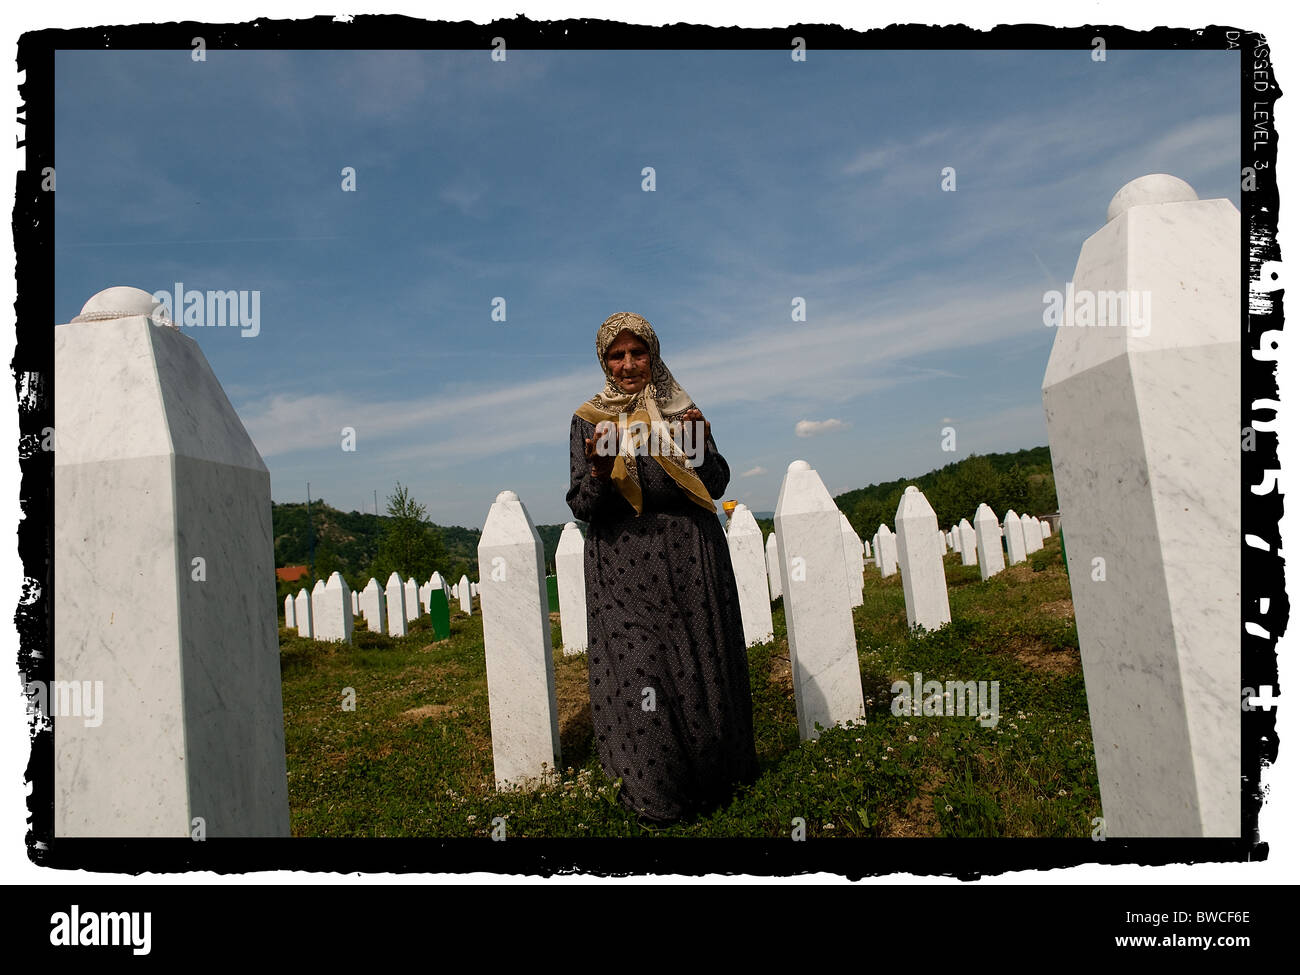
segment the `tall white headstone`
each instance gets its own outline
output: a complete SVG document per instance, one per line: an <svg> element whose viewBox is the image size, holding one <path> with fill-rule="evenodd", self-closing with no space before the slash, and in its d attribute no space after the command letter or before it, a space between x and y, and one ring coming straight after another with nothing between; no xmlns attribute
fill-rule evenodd
<svg viewBox="0 0 1300 975"><path fill-rule="evenodd" d="M765 556L768 573L769 589L772 600L780 598L782 594L780 576L779 558L777 552L777 545L775 533L768 534L765 546Z"/></svg>
<svg viewBox="0 0 1300 975"><path fill-rule="evenodd" d="M353 626L353 619L351 611L351 593L340 573L335 571L324 585L319 603L319 610L314 619L317 640L351 643Z"/></svg>
<svg viewBox="0 0 1300 975"><path fill-rule="evenodd" d="M1043 398L1062 522L1070 527L1067 553L1107 836L1237 837L1241 832L1241 366L1241 232L1239 211L1226 199L1200 200L1184 181L1161 174L1130 181L1111 201L1106 224L1084 242L1074 274L1073 293L1129 297L1118 327L1058 328L1043 383ZM1099 564L1104 565L1105 581L1093 581Z"/></svg>
<svg viewBox="0 0 1300 975"><path fill-rule="evenodd" d="M405 586L399 574L394 570L390 575L385 588L386 612L388 627L388 635L396 637L403 637L407 635L407 615L405 603Z"/></svg>
<svg viewBox="0 0 1300 975"><path fill-rule="evenodd" d="M1026 555L1036 551L1041 548L1041 532L1033 518L1027 514L1021 514L1021 520L1022 534L1025 544Z"/></svg>
<svg viewBox="0 0 1300 975"><path fill-rule="evenodd" d="M1003 520L1003 532L1007 555L1007 565L1014 565L1027 560L1022 522L1015 511L1009 509Z"/></svg>
<svg viewBox="0 0 1300 975"><path fill-rule="evenodd" d="M290 594L285 597L284 603L285 625L286 628L296 628L295 605L293 596Z"/></svg>
<svg viewBox="0 0 1300 975"><path fill-rule="evenodd" d="M587 649L587 618L585 584L585 541L575 522L570 521L565 524L556 551L555 560L557 579L557 591L560 609L563 652L567 655L585 653Z"/></svg>
<svg viewBox="0 0 1300 975"><path fill-rule="evenodd" d="M817 724L827 729L841 722L861 720L865 714L855 635L846 579L839 511L816 471L805 460L791 462L781 486L774 518L799 730L802 740L818 737Z"/></svg>
<svg viewBox="0 0 1300 975"><path fill-rule="evenodd" d="M360 614L360 610L358 594L356 591L351 591L350 596L351 608L351 612L354 617Z"/></svg>
<svg viewBox="0 0 1300 975"><path fill-rule="evenodd" d="M478 544L479 575L484 584L480 595L486 664L495 779L498 789L510 784L527 787L560 765L560 747L546 581L543 563L543 544L527 512L514 491L502 491L490 509ZM462 578L462 590L468 598L468 579Z"/></svg>
<svg viewBox="0 0 1300 975"><path fill-rule="evenodd" d="M927 630L935 629L951 620L941 548L938 538L937 518L929 502L916 486L909 484L900 500L895 519L899 564L909 628L918 625Z"/></svg>
<svg viewBox="0 0 1300 975"><path fill-rule="evenodd" d="M978 561L977 549L978 543L975 529L967 519L963 518L957 528L957 535L961 541L960 549L962 565L975 565Z"/></svg>
<svg viewBox="0 0 1300 975"><path fill-rule="evenodd" d="M877 531L876 540L876 559L883 579L893 575L897 570L897 563L898 559L896 543L893 534L889 528L882 524Z"/></svg>
<svg viewBox="0 0 1300 975"><path fill-rule="evenodd" d="M386 633L388 628L387 601L385 590L381 589L377 580L372 577L367 584L360 595L361 610L366 620L369 631L375 633Z"/></svg>
<svg viewBox="0 0 1300 975"><path fill-rule="evenodd" d="M1051 529L1050 522L1046 520L1042 520L1040 524L1041 532L1044 539L1050 537L1051 533Z"/></svg>
<svg viewBox="0 0 1300 975"><path fill-rule="evenodd" d="M746 504L738 503L733 510L726 532L741 611L742 623L746 644L766 643L773 638L771 603L767 580L766 561L761 530Z"/></svg>
<svg viewBox="0 0 1300 975"><path fill-rule="evenodd" d="M295 598L295 614L299 637L313 638L311 593L306 588L301 588Z"/></svg>
<svg viewBox="0 0 1300 975"><path fill-rule="evenodd" d="M421 604L419 596L419 584L413 577L404 581L404 600L407 623L419 619L421 613Z"/></svg>
<svg viewBox="0 0 1300 975"><path fill-rule="evenodd" d="M324 613L325 580L317 579L310 593L310 599L314 639L328 639L321 636L321 628L320 623Z"/></svg>
<svg viewBox="0 0 1300 975"><path fill-rule="evenodd" d="M275 599L270 480L266 467L195 340L178 328L153 322L159 303L138 288L111 288L94 296L71 323L54 327L54 406L58 440L54 460L53 553L58 572L54 598L54 686L82 690L78 715L58 717L53 744L55 837L191 837L199 819L207 838L290 835Z"/></svg>
<svg viewBox="0 0 1300 975"><path fill-rule="evenodd" d="M981 579L986 580L1005 568L1000 531L996 516L986 503L981 503L976 510L974 528Z"/></svg>
<svg viewBox="0 0 1300 975"><path fill-rule="evenodd" d="M850 606L856 607L863 605L864 567L862 552L862 541L856 534L846 516L840 512L840 524L843 541Z"/></svg>
<svg viewBox="0 0 1300 975"><path fill-rule="evenodd" d="M472 598L469 579L463 574L458 584L458 588L461 610L464 612L472 615Z"/></svg>

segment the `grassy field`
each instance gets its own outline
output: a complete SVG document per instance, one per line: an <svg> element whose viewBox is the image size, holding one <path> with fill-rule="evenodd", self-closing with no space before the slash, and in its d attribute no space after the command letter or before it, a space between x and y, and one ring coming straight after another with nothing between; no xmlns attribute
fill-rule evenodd
<svg viewBox="0 0 1300 975"><path fill-rule="evenodd" d="M790 836L792 819L803 818L808 838L841 836L1088 837L1101 806L1069 587L1055 534L1030 560L981 583L977 567L963 567L955 553L944 557L953 622L934 633L908 632L900 576L885 580L868 564L863 605L853 611L867 714L863 725L826 731L817 741L799 742L783 609L774 603L775 639L748 650L761 777L707 817L664 828L645 828L616 802L617 783L605 779L593 750L585 657L561 655L558 616L551 614L563 768L552 785L531 793L494 791L481 616L454 615L449 640L431 644L427 617L403 640L357 629L352 647L310 641L281 629L282 674L292 831L294 836L488 836L495 818L504 818L509 836ZM973 717L893 715L891 684L919 671L925 680L998 681L1000 721L986 728ZM343 709L346 688L355 692L355 710Z"/></svg>

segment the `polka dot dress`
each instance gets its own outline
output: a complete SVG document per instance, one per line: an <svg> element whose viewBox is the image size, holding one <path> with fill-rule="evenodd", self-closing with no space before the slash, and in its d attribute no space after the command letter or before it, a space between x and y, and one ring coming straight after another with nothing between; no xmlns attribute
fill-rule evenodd
<svg viewBox="0 0 1300 975"><path fill-rule="evenodd" d="M583 441L594 436L594 425L574 415L571 428L571 486L566 499L576 518L588 522L585 550L589 683L596 748L606 775L624 780L619 794L624 804L649 820L670 822L707 809L726 799L736 782L751 781L757 771L747 662L738 597L726 538L718 518L691 501L652 457L637 456L644 512L638 517L610 480L591 477ZM704 463L694 470L714 498L721 496L729 480L729 469L709 435Z"/></svg>

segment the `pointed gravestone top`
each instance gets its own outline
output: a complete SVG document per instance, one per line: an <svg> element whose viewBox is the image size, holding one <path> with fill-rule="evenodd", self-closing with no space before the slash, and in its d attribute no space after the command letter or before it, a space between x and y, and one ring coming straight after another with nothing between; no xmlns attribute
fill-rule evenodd
<svg viewBox="0 0 1300 975"><path fill-rule="evenodd" d="M1132 206L1197 201L1199 197L1191 186L1183 180L1168 174L1151 174L1133 180L1123 186L1112 198L1107 209L1107 223Z"/></svg>

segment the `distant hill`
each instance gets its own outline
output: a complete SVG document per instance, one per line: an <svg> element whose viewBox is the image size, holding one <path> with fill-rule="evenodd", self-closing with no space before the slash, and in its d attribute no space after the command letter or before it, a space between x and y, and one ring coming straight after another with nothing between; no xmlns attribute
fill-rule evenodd
<svg viewBox="0 0 1300 975"><path fill-rule="evenodd" d="M1046 445L1008 453L973 455L922 475L869 485L835 496L834 502L848 518L856 533L865 540L871 537L882 523L893 529L898 504L906 487L914 484L923 492L935 511L940 529L946 530L964 518L972 520L979 503L988 503L1000 520L1010 508L1021 514L1041 515L1056 511L1058 507L1050 451Z"/></svg>

